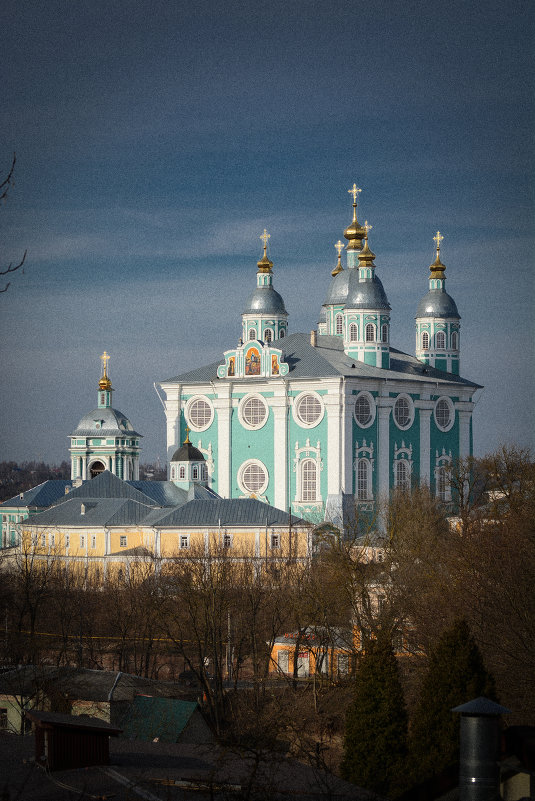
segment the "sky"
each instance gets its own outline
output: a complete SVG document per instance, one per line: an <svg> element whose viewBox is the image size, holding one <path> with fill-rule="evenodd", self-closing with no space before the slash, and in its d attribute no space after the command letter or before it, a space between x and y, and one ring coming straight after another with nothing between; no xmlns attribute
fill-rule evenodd
<svg viewBox="0 0 535 801"><path fill-rule="evenodd" d="M480 456L506 443L533 448L534 302L534 76L533 5L525 0L467 2L378 0L315 2L114 1L4 0L0 10L3 49L0 115L0 174L6 174L16 151L16 183L0 210L0 264L4 267L28 250L24 270L13 274L8 292L0 294L0 329L2 358L0 460L59 462L68 458L69 436L82 416L96 406L101 353L108 350L115 405L143 435L142 462L165 461L165 416L153 383L220 358L241 336L241 312L255 284L263 228L269 230L275 287L285 299L291 332L314 329L336 260L334 245L351 219L350 186L360 186L359 219L371 223L370 246L392 308L391 343L414 354L414 317L419 299L426 293L438 228L444 236L440 255L447 268L447 290L456 300L462 319L461 375L482 385L474 414L475 452Z"/></svg>

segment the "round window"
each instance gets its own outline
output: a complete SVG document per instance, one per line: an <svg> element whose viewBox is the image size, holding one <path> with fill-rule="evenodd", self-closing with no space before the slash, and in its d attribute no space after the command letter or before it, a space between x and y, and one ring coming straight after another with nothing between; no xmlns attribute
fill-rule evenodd
<svg viewBox="0 0 535 801"><path fill-rule="evenodd" d="M366 392L361 392L356 399L354 412L356 421L359 426L363 428L369 427L373 422L375 418L375 405L372 396Z"/></svg>
<svg viewBox="0 0 535 801"><path fill-rule="evenodd" d="M243 492L253 494L260 494L265 491L268 481L268 477L266 467L260 462L256 460L245 463L241 468L239 476L239 485Z"/></svg>
<svg viewBox="0 0 535 801"><path fill-rule="evenodd" d="M396 400L394 407L394 419L397 426L402 429L407 429L412 425L413 411L412 402L408 396L400 395Z"/></svg>
<svg viewBox="0 0 535 801"><path fill-rule="evenodd" d="M450 399L446 398L441 398L436 402L434 413L436 423L438 428L443 431L447 431L452 427L454 419L454 411Z"/></svg>
<svg viewBox="0 0 535 801"><path fill-rule="evenodd" d="M260 396L251 396L243 399L240 408L240 414L242 423L246 426L254 429L261 428L266 422L268 415L268 410L264 401Z"/></svg>
<svg viewBox="0 0 535 801"><path fill-rule="evenodd" d="M189 424L191 428L198 431L203 430L209 427L213 418L213 412L212 407L206 398L199 397L191 400L187 405L186 416Z"/></svg>
<svg viewBox="0 0 535 801"><path fill-rule="evenodd" d="M300 424L307 427L313 427L319 423L323 414L323 406L320 399L316 394L308 393L303 393L298 399L295 408L297 419Z"/></svg>

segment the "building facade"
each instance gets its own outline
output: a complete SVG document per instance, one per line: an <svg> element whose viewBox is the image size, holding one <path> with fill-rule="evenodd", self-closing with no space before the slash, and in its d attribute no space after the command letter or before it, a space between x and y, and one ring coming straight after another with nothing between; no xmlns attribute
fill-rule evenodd
<svg viewBox="0 0 535 801"><path fill-rule="evenodd" d="M357 214L358 187L353 186L353 219L344 232L346 259L342 265L343 242L337 242L338 261L332 273L316 329L308 333L288 333L288 314L281 296L273 287L273 264L267 257L267 233L263 231L264 255L258 263L256 285L242 313L241 338L237 346L224 352L220 361L165 380L156 385L166 413L168 462L184 440L187 428L194 447L205 457L208 485L224 498L254 497L306 518L347 524L356 508L370 514L396 488L406 489L415 484L425 484L445 503L452 502L447 470L455 459L472 455L473 395L480 386L460 376L460 318L454 300L445 292L445 267L440 260L440 232L436 237L436 258L430 268L429 290L418 306L416 320L417 349L414 357L391 346L390 307L368 240L370 226L360 224Z"/></svg>

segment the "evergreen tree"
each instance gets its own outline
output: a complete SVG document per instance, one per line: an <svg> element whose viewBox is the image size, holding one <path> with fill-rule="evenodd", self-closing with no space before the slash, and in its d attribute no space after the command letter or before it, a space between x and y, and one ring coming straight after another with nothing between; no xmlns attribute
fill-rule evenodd
<svg viewBox="0 0 535 801"><path fill-rule="evenodd" d="M395 797L402 788L407 741L407 718L397 662L388 636L380 632L377 640L369 640L356 676L354 701L346 713L346 728L344 744L344 756L341 768L343 777L350 782L384 795Z"/></svg>
<svg viewBox="0 0 535 801"><path fill-rule="evenodd" d="M421 781L441 772L445 768L456 763L459 758L459 741L460 715L451 712L452 708L480 696L486 696L495 700L494 680L485 668L481 654L466 622L462 619L443 632L431 654L427 671L422 683L419 700L412 723L409 743L413 777L415 781Z"/></svg>

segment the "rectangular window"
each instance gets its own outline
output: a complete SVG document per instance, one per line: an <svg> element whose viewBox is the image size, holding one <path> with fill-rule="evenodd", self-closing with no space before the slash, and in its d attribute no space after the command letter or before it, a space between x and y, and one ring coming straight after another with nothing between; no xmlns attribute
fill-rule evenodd
<svg viewBox="0 0 535 801"><path fill-rule="evenodd" d="M68 548L69 548L70 542L70 536L71 535L67 534L65 536L65 547Z"/></svg>
<svg viewBox="0 0 535 801"><path fill-rule="evenodd" d="M91 547L92 549L96 549L96 535L92 535L91 538Z"/></svg>
<svg viewBox="0 0 535 801"><path fill-rule="evenodd" d="M31 542L32 546L37 546L38 542L38 537L36 533L32 533L31 536Z"/></svg>
<svg viewBox="0 0 535 801"><path fill-rule="evenodd" d="M188 535L181 535L180 538L180 547L181 549L185 549L189 547L189 541Z"/></svg>
<svg viewBox="0 0 535 801"><path fill-rule="evenodd" d="M338 654L338 670L339 674L347 674L349 671L349 654Z"/></svg>
<svg viewBox="0 0 535 801"><path fill-rule="evenodd" d="M80 535L80 548L84 548L85 546L85 535Z"/></svg>
<svg viewBox="0 0 535 801"><path fill-rule="evenodd" d="M50 536L50 546L53 547L55 546L55 535L53 532Z"/></svg>
<svg viewBox="0 0 535 801"><path fill-rule="evenodd" d="M276 549L280 548L280 538L279 534L272 534L271 537L271 547L272 549Z"/></svg>
<svg viewBox="0 0 535 801"><path fill-rule="evenodd" d="M231 538L231 534L224 534L223 539L223 547L226 548L230 548L232 544Z"/></svg>
<svg viewBox="0 0 535 801"><path fill-rule="evenodd" d="M46 534L42 534L41 537L41 546L44 547L46 546Z"/></svg>
<svg viewBox="0 0 535 801"><path fill-rule="evenodd" d="M125 535L121 535L120 538L120 547L127 547L127 536Z"/></svg>

